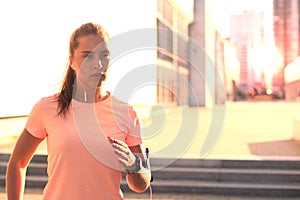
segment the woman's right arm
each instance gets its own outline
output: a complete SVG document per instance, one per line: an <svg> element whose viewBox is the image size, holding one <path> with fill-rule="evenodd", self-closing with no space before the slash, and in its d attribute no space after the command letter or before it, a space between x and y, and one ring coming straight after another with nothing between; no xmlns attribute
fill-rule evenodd
<svg viewBox="0 0 300 200"><path fill-rule="evenodd" d="M24 129L17 141L17 142L11 155L9 161L7 168L6 177L6 184L7 196L8 200L19 200L23 199L23 195L25 182L25 178L26 170L27 166L39 144L44 140L33 136L25 129Z"/></svg>

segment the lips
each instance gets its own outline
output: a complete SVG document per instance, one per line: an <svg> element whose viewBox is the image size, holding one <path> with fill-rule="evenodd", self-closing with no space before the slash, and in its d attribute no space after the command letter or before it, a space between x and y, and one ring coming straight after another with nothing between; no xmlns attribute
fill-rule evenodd
<svg viewBox="0 0 300 200"><path fill-rule="evenodd" d="M97 74L92 74L91 77L95 78L99 78L103 75L100 73L95 73Z"/></svg>
<svg viewBox="0 0 300 200"><path fill-rule="evenodd" d="M106 78L106 74L104 73L102 74L101 75L101 79L103 82Z"/></svg>
<svg viewBox="0 0 300 200"><path fill-rule="evenodd" d="M104 73L96 73L98 74L94 74L90 76L90 77L94 79L98 79L102 81L106 79L106 74Z"/></svg>

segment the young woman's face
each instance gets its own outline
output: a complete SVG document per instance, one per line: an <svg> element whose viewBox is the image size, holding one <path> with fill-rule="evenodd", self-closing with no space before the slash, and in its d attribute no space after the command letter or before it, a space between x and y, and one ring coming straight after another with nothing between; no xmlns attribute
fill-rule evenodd
<svg viewBox="0 0 300 200"><path fill-rule="evenodd" d="M91 88L95 88L101 86L102 81L104 81L106 77L105 71L106 73L109 63L109 59L110 53L106 43L101 36L97 35L90 35L84 36L79 38L79 44L78 48L74 51L74 55L71 59L71 64L76 70L76 77L85 85Z"/></svg>

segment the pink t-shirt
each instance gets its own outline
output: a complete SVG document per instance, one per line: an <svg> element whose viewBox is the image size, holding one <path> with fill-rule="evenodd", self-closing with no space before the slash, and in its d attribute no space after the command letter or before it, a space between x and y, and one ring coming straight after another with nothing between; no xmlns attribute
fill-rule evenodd
<svg viewBox="0 0 300 200"><path fill-rule="evenodd" d="M48 162L48 182L44 190L43 200L69 200L122 199L123 194L120 188L121 178L121 168L116 156L111 145L107 140L107 136L125 141L130 146L138 145L142 143L140 126L138 118L133 107L111 96L107 99L103 101L95 103L84 103L72 100L67 116L64 118L57 116L57 103L53 96L43 98L35 104L31 112L26 125L26 129L34 136L38 138L47 138Z"/></svg>

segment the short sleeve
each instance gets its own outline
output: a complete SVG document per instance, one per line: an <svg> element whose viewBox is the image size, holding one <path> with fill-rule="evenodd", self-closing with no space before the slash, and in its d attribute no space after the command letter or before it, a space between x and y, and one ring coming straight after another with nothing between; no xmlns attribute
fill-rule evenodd
<svg viewBox="0 0 300 200"><path fill-rule="evenodd" d="M44 138L48 135L47 134L43 119L42 104L42 99L36 103L32 109L27 121L26 125L25 127L28 132L35 137L40 138Z"/></svg>
<svg viewBox="0 0 300 200"><path fill-rule="evenodd" d="M126 139L125 139L128 146L134 146L142 144L142 135L143 129L142 131L141 121L136 112L131 105L129 108L129 113L131 120L130 119L131 123L129 133L127 134Z"/></svg>

